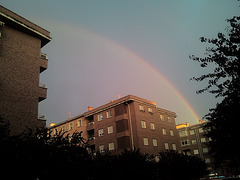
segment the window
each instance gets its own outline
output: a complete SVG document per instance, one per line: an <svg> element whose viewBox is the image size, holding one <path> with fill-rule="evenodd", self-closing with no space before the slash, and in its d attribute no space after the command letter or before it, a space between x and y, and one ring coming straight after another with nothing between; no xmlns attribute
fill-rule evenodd
<svg viewBox="0 0 240 180"><path fill-rule="evenodd" d="M204 133L203 128L199 128L199 133L203 133L203 131Z"/></svg>
<svg viewBox="0 0 240 180"><path fill-rule="evenodd" d="M172 144L172 149L175 150L176 150L176 144Z"/></svg>
<svg viewBox="0 0 240 180"><path fill-rule="evenodd" d="M57 129L54 129L54 135L57 135L57 131L58 133Z"/></svg>
<svg viewBox="0 0 240 180"><path fill-rule="evenodd" d="M195 131L194 130L190 130L190 135L194 135L195 133Z"/></svg>
<svg viewBox="0 0 240 180"><path fill-rule="evenodd" d="M206 138L201 138L201 142L203 143L206 142Z"/></svg>
<svg viewBox="0 0 240 180"><path fill-rule="evenodd" d="M143 141L144 145L147 145L145 146L149 145L148 140L148 138L143 138Z"/></svg>
<svg viewBox="0 0 240 180"><path fill-rule="evenodd" d="M61 130L64 132L65 132L65 125L64 127L63 125Z"/></svg>
<svg viewBox="0 0 240 180"><path fill-rule="evenodd" d="M82 125L82 120L80 120L82 119L78 120L78 127L81 127Z"/></svg>
<svg viewBox="0 0 240 180"><path fill-rule="evenodd" d="M160 114L160 118L163 122L164 120L164 116Z"/></svg>
<svg viewBox="0 0 240 180"><path fill-rule="evenodd" d="M150 128L153 130L155 130L155 124L154 123L150 123Z"/></svg>
<svg viewBox="0 0 240 180"><path fill-rule="evenodd" d="M165 149L168 150L169 148L169 147L168 143L164 143Z"/></svg>
<svg viewBox="0 0 240 180"><path fill-rule="evenodd" d="M187 140L182 140L181 142L181 146L188 146L189 145L189 141Z"/></svg>
<svg viewBox="0 0 240 180"><path fill-rule="evenodd" d="M169 117L167 117L168 122L172 122L171 118Z"/></svg>
<svg viewBox="0 0 240 180"><path fill-rule="evenodd" d="M166 135L167 133L166 129L164 127L162 130L163 135Z"/></svg>
<svg viewBox="0 0 240 180"><path fill-rule="evenodd" d="M195 144L197 144L197 143L196 139L193 139L192 142L193 146Z"/></svg>
<svg viewBox="0 0 240 180"><path fill-rule="evenodd" d="M73 123L70 123L69 126L69 130L73 129Z"/></svg>
<svg viewBox="0 0 240 180"><path fill-rule="evenodd" d="M108 149L109 147L109 151L114 150L114 142L110 142L109 145Z"/></svg>
<svg viewBox="0 0 240 180"><path fill-rule="evenodd" d="M99 114L98 117L98 121L101 121L103 119L103 115L101 114Z"/></svg>
<svg viewBox="0 0 240 180"><path fill-rule="evenodd" d="M108 134L114 133L113 132L113 126L109 126L108 129Z"/></svg>
<svg viewBox="0 0 240 180"><path fill-rule="evenodd" d="M154 146L156 147L157 145L157 139L152 139L153 145Z"/></svg>
<svg viewBox="0 0 240 180"><path fill-rule="evenodd" d="M183 130L179 131L180 138L181 137L186 137L187 135L187 131L186 130Z"/></svg>
<svg viewBox="0 0 240 180"><path fill-rule="evenodd" d="M102 136L103 136L104 132L103 133L103 129L99 129L98 132L99 137Z"/></svg>
<svg viewBox="0 0 240 180"><path fill-rule="evenodd" d="M170 130L170 135L173 136L174 136L174 131L172 130Z"/></svg>
<svg viewBox="0 0 240 180"><path fill-rule="evenodd" d="M211 162L210 158L205 158L205 163L211 163Z"/></svg>
<svg viewBox="0 0 240 180"><path fill-rule="evenodd" d="M99 148L100 153L104 152L104 145L100 145Z"/></svg>
<svg viewBox="0 0 240 180"><path fill-rule="evenodd" d="M199 150L198 149L194 149L196 150L193 150L194 155L195 155L199 154Z"/></svg>
<svg viewBox="0 0 240 180"><path fill-rule="evenodd" d="M154 113L153 112L152 108L148 108L148 112L150 113Z"/></svg>
<svg viewBox="0 0 240 180"><path fill-rule="evenodd" d="M139 105L139 107L140 111L144 111L144 106L143 105Z"/></svg>
<svg viewBox="0 0 240 180"><path fill-rule="evenodd" d="M112 111L110 110L108 111L107 112L107 118L113 117L112 116Z"/></svg>
<svg viewBox="0 0 240 180"><path fill-rule="evenodd" d="M142 128L146 128L146 122L142 120L141 123Z"/></svg>
<svg viewBox="0 0 240 180"><path fill-rule="evenodd" d="M208 153L208 148L206 147L207 148L203 148L203 153Z"/></svg>

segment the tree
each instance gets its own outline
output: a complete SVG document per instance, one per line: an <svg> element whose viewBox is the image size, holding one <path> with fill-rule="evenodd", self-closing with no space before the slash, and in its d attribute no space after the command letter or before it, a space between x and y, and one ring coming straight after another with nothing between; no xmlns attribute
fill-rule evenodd
<svg viewBox="0 0 240 180"><path fill-rule="evenodd" d="M196 156L189 156L182 153L178 153L177 151L171 150L169 151L163 151L159 153L159 161L157 164L157 170L158 178L166 180L170 180L181 179L189 180L198 179L206 175L207 175L207 166L205 162L203 160Z"/></svg>
<svg viewBox="0 0 240 180"><path fill-rule="evenodd" d="M209 92L215 95L215 97L222 97L222 102L218 103L215 108L209 110L211 111L204 117L209 121L204 128L207 130L207 136L212 139L209 144L211 150L210 152L213 156L215 160L215 165L220 165L224 164L230 166L236 170L240 167L240 154L237 148L234 148L240 143L239 136L240 138L240 133L239 129L240 125L238 110L240 106L240 17L235 16L232 18L226 21L231 25L226 28L226 34L218 33L217 38L210 39L203 37L200 38L201 42L210 44L210 47L206 48L205 57L197 57L193 55L189 58L200 63L203 68L211 66L215 67L212 72L202 75L199 77L193 77L192 80L201 81L208 80L208 85L204 88L197 91L197 93Z"/></svg>

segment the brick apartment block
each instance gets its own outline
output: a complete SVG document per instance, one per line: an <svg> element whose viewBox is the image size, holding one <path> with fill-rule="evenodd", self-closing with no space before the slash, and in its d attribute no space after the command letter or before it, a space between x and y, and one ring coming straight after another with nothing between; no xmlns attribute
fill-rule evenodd
<svg viewBox="0 0 240 180"><path fill-rule="evenodd" d="M49 127L53 134L61 131L66 131L71 135L74 131L83 132L83 137L87 139L92 151L92 152L109 150L110 151L120 152L124 149L140 148L141 152L151 154L157 154L161 151L168 149L178 149L179 144L175 121L176 113L157 107L156 103L131 95L126 96L96 108L88 107L88 111L75 117Z"/></svg>
<svg viewBox="0 0 240 180"><path fill-rule="evenodd" d="M10 123L10 134L17 134L23 132L26 128L26 127L34 129L41 126L45 126L46 122L45 116L38 116L38 103L47 98L47 89L45 84L39 82L40 73L47 69L48 63L47 55L41 53L41 48L47 44L51 40L49 32L35 24L20 16L0 5L0 115L2 118Z"/></svg>

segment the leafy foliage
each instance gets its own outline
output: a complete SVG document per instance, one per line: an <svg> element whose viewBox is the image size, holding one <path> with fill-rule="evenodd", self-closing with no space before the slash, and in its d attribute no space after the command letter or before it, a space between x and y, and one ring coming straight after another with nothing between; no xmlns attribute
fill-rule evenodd
<svg viewBox="0 0 240 180"><path fill-rule="evenodd" d="M184 168L185 171L192 171L193 167L197 169L193 171L194 177L200 177L206 173L205 169L206 167L199 158L193 157L185 156L174 151L162 153L159 163L153 160L153 156L146 155L141 153L140 150L126 150L119 154L115 154L108 151L104 153L98 153L94 156L89 154L87 150L87 145L85 141L82 137L81 133L76 132L71 137L67 134L60 132L55 135L51 135L47 128L34 132L30 131L18 136L9 136L1 137L0 142L0 158L3 165L1 171L7 179L43 180L48 179L85 179L90 180L99 179L137 179L141 178L148 179L175 179L182 179L172 175L175 174L175 170ZM183 164L182 157L187 158L187 160Z"/></svg>
<svg viewBox="0 0 240 180"><path fill-rule="evenodd" d="M221 166L225 165L229 166L233 169L235 169L235 173L239 172L240 164L240 156L236 147L236 145L240 143L239 136L240 138L240 132L239 130L240 124L238 112L240 105L240 17L235 16L227 21L231 25L226 28L226 34L218 33L218 37L214 39L210 39L202 37L199 39L204 43L210 43L211 46L206 49L205 57L201 58L193 56L189 58L200 63L201 67L205 68L213 64L215 67L214 71L199 77L193 77L192 80L201 81L208 80L208 86L196 92L201 93L208 91L217 97L221 97L223 98L222 102L217 104L216 108L210 109L210 113L205 116L207 120L209 120L205 127L208 131L207 136L212 139L209 144L211 149L210 153L214 156L216 166Z"/></svg>

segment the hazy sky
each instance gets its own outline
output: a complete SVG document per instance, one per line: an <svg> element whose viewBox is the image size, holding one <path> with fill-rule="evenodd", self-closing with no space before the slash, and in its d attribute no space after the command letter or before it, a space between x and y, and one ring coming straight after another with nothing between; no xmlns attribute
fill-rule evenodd
<svg viewBox="0 0 240 180"><path fill-rule="evenodd" d="M70 0L66 1L58 0L1 0L0 4L42 27L50 31L53 40L41 50L48 55L48 69L40 75L40 81L48 84L48 98L39 104L39 113L47 115L47 125L52 122L56 123L67 119L69 111L73 117L87 111L88 106L97 107L117 98L118 93L122 97L131 94L156 102L157 106L176 112L178 117L176 119L177 123L189 122L192 124L196 123L196 118L191 111L192 108L201 119L208 112L209 108L215 107L217 101L211 93L198 95L194 92L207 84L189 81L192 76L198 76L209 71L200 67L198 63L192 61L188 58L191 54L203 56L207 44L203 44L198 40L202 36L212 38L216 37L218 32L225 32L225 27L229 24L224 20L240 14L239 2L235 0Z"/></svg>

